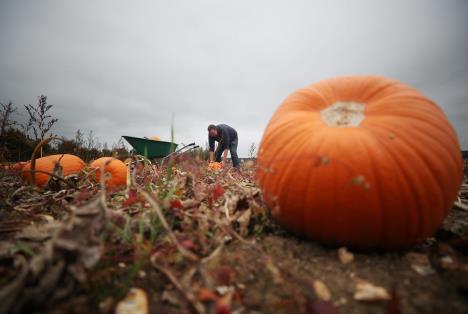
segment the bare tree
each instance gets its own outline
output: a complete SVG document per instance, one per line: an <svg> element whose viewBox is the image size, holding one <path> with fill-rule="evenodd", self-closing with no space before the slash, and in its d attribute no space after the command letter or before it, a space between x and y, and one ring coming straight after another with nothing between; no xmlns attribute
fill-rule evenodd
<svg viewBox="0 0 468 314"><path fill-rule="evenodd" d="M77 147L79 148L83 147L84 143L84 133L79 129L78 129L75 134L75 138L74 140L76 144Z"/></svg>
<svg viewBox="0 0 468 314"><path fill-rule="evenodd" d="M6 152L6 137L5 135L6 131L12 127L17 124L17 122L11 119L13 113L17 112L17 108L13 105L12 101L10 101L6 104L2 103L0 103L0 159L3 159Z"/></svg>
<svg viewBox="0 0 468 314"><path fill-rule="evenodd" d="M12 114L16 112L18 110L14 106L11 100L7 104L1 103L0 104L0 138L3 138L4 135L7 130L11 127L17 124L17 122L11 119Z"/></svg>
<svg viewBox="0 0 468 314"><path fill-rule="evenodd" d="M41 141L45 138L47 133L51 130L52 126L59 120L57 118L53 118L48 112L54 105L47 105L47 96L41 95L36 106L29 104L24 106L29 115L29 120L27 126L27 131L32 130L34 135L34 141ZM41 157L42 155L42 147L41 149Z"/></svg>
<svg viewBox="0 0 468 314"><path fill-rule="evenodd" d="M102 152L103 156L110 156L112 155L112 151L109 149L107 141L106 143L105 141L102 148Z"/></svg>
<svg viewBox="0 0 468 314"><path fill-rule="evenodd" d="M117 142L112 145L112 154L116 156L125 156L129 154L129 153L125 145L125 143L122 137L117 141Z"/></svg>
<svg viewBox="0 0 468 314"><path fill-rule="evenodd" d="M249 158L255 158L256 154L256 146L254 142L250 145L249 150Z"/></svg>
<svg viewBox="0 0 468 314"><path fill-rule="evenodd" d="M86 153L85 160L89 160L93 159L97 157L97 150L98 140L93 131L89 130L86 136L85 143Z"/></svg>
<svg viewBox="0 0 468 314"><path fill-rule="evenodd" d="M122 137L120 137L118 141L113 144L112 148L115 149L126 149L125 144L125 143Z"/></svg>
<svg viewBox="0 0 468 314"><path fill-rule="evenodd" d="M95 136L93 131L91 130L90 130L87 135L86 138L86 147L87 149L91 149L95 148L96 143L97 139Z"/></svg>

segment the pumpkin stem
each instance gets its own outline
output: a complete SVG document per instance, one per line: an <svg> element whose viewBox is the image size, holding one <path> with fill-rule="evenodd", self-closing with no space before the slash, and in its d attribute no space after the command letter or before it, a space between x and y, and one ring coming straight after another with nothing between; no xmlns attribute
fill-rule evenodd
<svg viewBox="0 0 468 314"><path fill-rule="evenodd" d="M31 158L31 166L29 172L30 170L31 176L31 184L34 185L36 184L36 180L35 176L36 172L35 168L36 160L36 155L38 150L42 149L43 145L47 144L48 143L53 140L59 140L64 141L64 139L63 138L55 137L52 136L39 142L34 149Z"/></svg>
<svg viewBox="0 0 468 314"><path fill-rule="evenodd" d="M321 117L328 126L335 127L358 127L365 117L364 113L365 105L360 103L354 102L343 102L339 101L335 103L324 109L320 113Z"/></svg>

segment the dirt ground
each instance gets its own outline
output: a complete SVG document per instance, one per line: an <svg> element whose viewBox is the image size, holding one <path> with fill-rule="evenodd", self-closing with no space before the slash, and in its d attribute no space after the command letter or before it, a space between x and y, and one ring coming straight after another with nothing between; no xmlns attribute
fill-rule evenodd
<svg viewBox="0 0 468 314"><path fill-rule="evenodd" d="M85 181L80 189L54 189L39 192L26 187L15 177L1 179L0 230L0 313L112 313L131 288L141 288L147 296L149 313L394 313L437 313L468 314L468 210L456 205L434 237L409 250L392 252L352 251L335 247L325 247L318 243L291 235L273 222L262 211L257 188L252 177L240 180L228 174L222 181L208 173L193 182L183 170L171 177L175 183L165 190L167 183L157 183L162 211L167 218L168 230L159 220L147 215L151 205L124 193L110 193L98 199L100 188ZM170 198L160 191L170 191Z"/></svg>
<svg viewBox="0 0 468 314"><path fill-rule="evenodd" d="M312 306L317 297L313 287L316 280L323 282L331 293L330 303L336 306L340 313L406 313L435 313L468 314L468 270L465 265L468 261L468 212L454 209L435 239L431 239L425 244L408 251L375 253L371 252L353 252L354 260L348 264L343 264L338 257L337 248L325 247L312 241L298 238L278 228L275 232L254 239L253 243L243 243L236 241L227 245L215 260L211 262L207 270L221 287L234 287L235 291L233 313L335 313L330 310ZM146 265L141 267L146 274L145 278L135 278L133 286L142 288L148 293L150 313L188 313L192 311L183 298L161 273ZM356 301L353 296L356 290L356 284L361 279L395 292L397 308L392 301L376 301L370 302ZM429 255L435 272L422 276L412 268L411 254ZM464 264L465 268L461 270L456 267L444 267L437 263L437 258L445 254L443 243L457 244L458 250L448 252L452 256L456 257L456 263ZM82 312L99 311L97 307L82 300ZM212 302L207 302L208 308L214 313L224 313L216 311ZM229 273L226 279L219 272L227 269ZM104 300L113 294L104 293L99 300ZM68 303L63 310L67 312L71 310Z"/></svg>
<svg viewBox="0 0 468 314"><path fill-rule="evenodd" d="M366 252L354 253L354 261L346 265L342 264L338 258L337 249L324 247L311 241L299 239L286 233L266 236L256 240L254 245L239 243L230 244L219 258L218 264L232 267L234 280L237 285L241 284L240 295L245 313L286 313L309 312L304 295L314 298L313 281L318 280L324 282L331 292L331 300L342 313L386 313L389 302L360 302L353 299L356 279L361 278L388 289L396 289L402 313L468 313L468 271L447 270L441 269L430 275L422 276L414 271L407 256L410 251L390 253L374 253ZM468 212L454 211L445 224L449 229L461 224L460 231L468 235ZM140 281L141 286L153 292L154 309L163 309L169 313L170 309L163 305L157 291L151 289L151 281ZM266 266L268 258L278 269L280 274L278 279ZM468 262L468 256L459 251L458 257L464 262ZM427 248L420 247L417 251L427 252ZM465 253L468 253L468 246L464 246Z"/></svg>

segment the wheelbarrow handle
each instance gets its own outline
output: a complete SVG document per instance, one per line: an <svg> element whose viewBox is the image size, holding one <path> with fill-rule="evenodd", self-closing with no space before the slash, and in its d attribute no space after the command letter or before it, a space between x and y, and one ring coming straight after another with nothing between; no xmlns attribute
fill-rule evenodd
<svg viewBox="0 0 468 314"><path fill-rule="evenodd" d="M162 165L166 159L172 156L181 152L181 151L186 149L191 146L195 145L195 142L191 143L182 147L179 149L169 154L163 158L162 157L161 164ZM193 149L193 148L194 147L190 148Z"/></svg>
<svg viewBox="0 0 468 314"><path fill-rule="evenodd" d="M196 143L193 143L186 145L177 150L170 154L174 154L179 152L189 147L190 146L196 145L194 144Z"/></svg>

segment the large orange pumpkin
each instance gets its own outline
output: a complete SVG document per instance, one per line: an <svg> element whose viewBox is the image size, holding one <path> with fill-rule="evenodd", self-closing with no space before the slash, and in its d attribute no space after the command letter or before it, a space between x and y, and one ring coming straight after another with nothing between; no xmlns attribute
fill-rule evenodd
<svg viewBox="0 0 468 314"><path fill-rule="evenodd" d="M259 148L258 163L258 177L263 196L273 215L283 225L294 232L325 243L365 248L404 248L421 241L435 232L449 212L458 192L463 176L463 167L457 135L444 113L437 105L414 89L399 82L381 77L364 76L360 77L344 77L325 80L294 92L283 103L274 114L265 131Z"/></svg>
<svg viewBox="0 0 468 314"><path fill-rule="evenodd" d="M89 166L96 169L96 179L98 183L101 175L101 167L104 171L104 172L109 174L110 178L106 182L106 187L122 187L126 185L127 175L127 167L124 162L114 158L110 157L103 157L93 161Z"/></svg>
<svg viewBox="0 0 468 314"><path fill-rule="evenodd" d="M59 161L63 171L63 175L66 176L79 173L85 166L84 161L80 158L74 155L68 154L59 154L55 155L52 155L36 159L35 169L38 170L50 173L53 173L54 168L56 163ZM49 174L41 173L36 173L35 176L36 181L36 185L41 187L45 186L50 178ZM22 168L22 178L28 182L31 182L31 165L29 161Z"/></svg>

